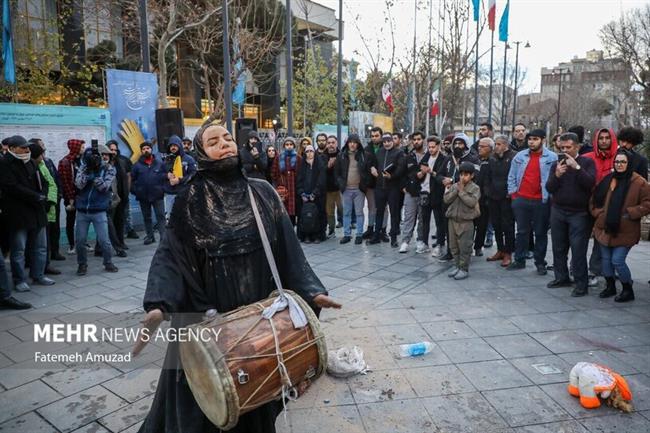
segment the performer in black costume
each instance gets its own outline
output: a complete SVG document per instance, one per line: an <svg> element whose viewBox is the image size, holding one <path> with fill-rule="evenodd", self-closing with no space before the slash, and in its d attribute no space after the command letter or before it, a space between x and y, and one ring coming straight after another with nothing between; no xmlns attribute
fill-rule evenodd
<svg viewBox="0 0 650 433"><path fill-rule="evenodd" d="M247 179L242 172L236 145L228 131L221 126L209 125L200 129L194 138L199 170L184 192L176 198L166 232L152 260L144 300L145 318L142 324L153 333L166 315L171 314L171 327L181 327L200 321L207 310L214 309L221 313L264 299L276 288L263 248L248 195L248 185L252 188L272 247L284 288L294 290L318 312L321 308L340 308L340 304L333 301L305 258L285 209L273 187L265 180ZM178 343L170 342L154 399L149 413L140 429L139 433L213 433L220 432L201 411L192 394L180 362ZM229 432L244 433L275 433L275 421L282 408L282 401L276 401L260 407L240 417L238 425ZM142 350L146 342L139 341L132 352L136 355Z"/></svg>

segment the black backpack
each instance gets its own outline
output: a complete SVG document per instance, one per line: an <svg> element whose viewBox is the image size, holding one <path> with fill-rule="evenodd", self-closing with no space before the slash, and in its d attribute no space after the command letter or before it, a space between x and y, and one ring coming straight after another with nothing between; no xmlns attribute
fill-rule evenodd
<svg viewBox="0 0 650 433"><path fill-rule="evenodd" d="M312 234L317 233L320 229L319 213L318 208L314 202L307 202L303 203L301 212L299 226L300 224L300 231L305 234Z"/></svg>

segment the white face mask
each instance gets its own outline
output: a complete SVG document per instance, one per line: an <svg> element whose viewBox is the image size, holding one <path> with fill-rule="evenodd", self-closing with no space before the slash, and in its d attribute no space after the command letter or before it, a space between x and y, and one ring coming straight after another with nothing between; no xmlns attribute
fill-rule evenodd
<svg viewBox="0 0 650 433"><path fill-rule="evenodd" d="M26 153L22 154L17 154L11 151L8 152L16 158L23 161L25 164L29 162L31 158L31 152Z"/></svg>

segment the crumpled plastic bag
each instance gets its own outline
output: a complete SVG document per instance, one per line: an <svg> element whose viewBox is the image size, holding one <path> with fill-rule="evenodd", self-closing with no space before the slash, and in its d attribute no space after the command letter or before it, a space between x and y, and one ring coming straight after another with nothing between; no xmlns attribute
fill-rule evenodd
<svg viewBox="0 0 650 433"><path fill-rule="evenodd" d="M364 359L363 350L357 346L350 347L352 348L344 347L328 352L327 373L335 377L344 378L350 377L359 374L366 374L368 370L368 367Z"/></svg>

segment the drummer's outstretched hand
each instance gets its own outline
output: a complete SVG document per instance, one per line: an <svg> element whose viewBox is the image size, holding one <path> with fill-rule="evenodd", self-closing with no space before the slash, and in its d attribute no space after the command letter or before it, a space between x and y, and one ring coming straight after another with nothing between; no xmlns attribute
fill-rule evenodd
<svg viewBox="0 0 650 433"><path fill-rule="evenodd" d="M152 309L145 315L144 319L141 323L143 325L141 329L147 329L148 333L147 334L150 338L143 338L144 333L141 331L138 335L138 339L135 344L132 353L136 357L143 349L154 334L156 330L162 321L164 317L163 312L159 309Z"/></svg>
<svg viewBox="0 0 650 433"><path fill-rule="evenodd" d="M320 294L313 298L313 301L318 307L323 308L332 308L339 309L343 306L341 304L333 300L333 299L326 295Z"/></svg>

